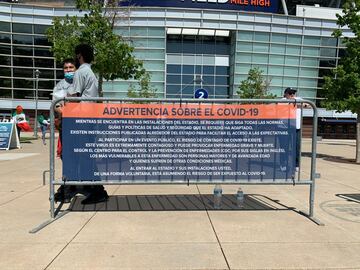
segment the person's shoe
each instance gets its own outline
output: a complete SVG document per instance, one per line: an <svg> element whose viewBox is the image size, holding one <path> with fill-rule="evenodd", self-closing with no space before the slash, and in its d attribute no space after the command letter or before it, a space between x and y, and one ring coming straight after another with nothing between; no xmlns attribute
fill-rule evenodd
<svg viewBox="0 0 360 270"><path fill-rule="evenodd" d="M54 195L54 198L55 202L70 203L71 200L74 195L76 194L73 186L65 186L65 189L64 186L61 186Z"/></svg>
<svg viewBox="0 0 360 270"><path fill-rule="evenodd" d="M106 191L105 190L98 192L90 193L90 195L85 198L85 199L81 201L81 204L91 204L103 202L108 200L109 197Z"/></svg>

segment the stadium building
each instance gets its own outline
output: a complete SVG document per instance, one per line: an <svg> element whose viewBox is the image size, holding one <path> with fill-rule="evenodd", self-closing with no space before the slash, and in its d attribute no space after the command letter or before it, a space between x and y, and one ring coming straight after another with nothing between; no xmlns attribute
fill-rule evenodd
<svg viewBox="0 0 360 270"><path fill-rule="evenodd" d="M320 100L323 77L336 67L341 56L344 52L344 47L340 39L332 38L332 32L338 28L336 24L336 13L341 12L339 0L320 1L252 0L129 0L128 7L120 7L130 10L129 16L118 18L114 31L130 42L135 48L135 56L144 61L144 66L151 75L151 84L159 97L170 98L192 98L196 90L200 88L205 89L210 98L237 98L237 91L241 81L247 78L248 71L252 68L259 67L268 80L270 92L281 98L284 88L289 87L297 88L299 96L315 101ZM0 113L5 115L20 104L31 116L36 107L40 110L49 110L52 90L58 80L63 77L61 64L55 62L50 51L50 45L45 35L45 31L51 24L54 17L78 14L73 1L21 1L17 2L0 2ZM339 113L320 109L319 132L323 137L353 138L355 133L355 115L348 113ZM136 85L135 81L117 80L113 82L106 82L104 86L104 97L126 97L130 84ZM40 71L37 92L35 79L36 70ZM305 111L304 116L311 118L311 111Z"/></svg>

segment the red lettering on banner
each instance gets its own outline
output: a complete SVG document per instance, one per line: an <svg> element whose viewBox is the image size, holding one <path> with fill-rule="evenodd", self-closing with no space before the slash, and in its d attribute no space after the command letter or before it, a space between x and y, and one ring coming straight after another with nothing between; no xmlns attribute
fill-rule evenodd
<svg viewBox="0 0 360 270"><path fill-rule="evenodd" d="M231 2L231 4L244 5L248 5L249 4L248 0L231 0L230 4Z"/></svg>
<svg viewBox="0 0 360 270"><path fill-rule="evenodd" d="M250 4L255 6L270 7L271 5L270 0L251 0Z"/></svg>

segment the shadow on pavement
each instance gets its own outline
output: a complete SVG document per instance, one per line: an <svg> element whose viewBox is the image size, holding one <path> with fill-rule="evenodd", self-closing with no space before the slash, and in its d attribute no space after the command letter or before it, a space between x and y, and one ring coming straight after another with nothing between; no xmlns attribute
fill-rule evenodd
<svg viewBox="0 0 360 270"><path fill-rule="evenodd" d="M336 156L324 154L319 154L318 152L317 157L317 158L321 158L324 160L332 162L345 163L357 165L360 165L356 163L355 164L355 159L345 158L340 156ZM311 157L312 153L310 152L303 152L302 155L304 157Z"/></svg>
<svg viewBox="0 0 360 270"><path fill-rule="evenodd" d="M213 194L208 194L200 195L196 194L188 195L178 194L180 195L116 195L110 196L108 201L96 204L82 205L81 201L85 198L81 196L76 196L71 203L68 210L71 211L83 212L88 211L198 211L213 210L218 211L214 209L213 200ZM234 194L224 194L222 197L221 211L264 210L294 210L294 208L280 204L277 200L273 200L265 196L254 194L245 195L244 208L239 208Z"/></svg>
<svg viewBox="0 0 360 270"><path fill-rule="evenodd" d="M344 199L348 201L352 201L355 202L360 203L360 193L358 194L336 194L337 197Z"/></svg>

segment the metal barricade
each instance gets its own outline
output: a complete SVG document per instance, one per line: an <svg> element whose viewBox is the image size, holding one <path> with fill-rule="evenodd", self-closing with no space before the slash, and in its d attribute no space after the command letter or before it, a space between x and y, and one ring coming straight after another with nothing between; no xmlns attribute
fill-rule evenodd
<svg viewBox="0 0 360 270"><path fill-rule="evenodd" d="M51 126L50 131L50 211L51 219L57 218L56 213L54 197L55 190L55 186L64 184L75 185L110 185L133 184L178 184L182 183L187 184L215 184L219 183L223 184L266 185L310 185L309 200L309 213L304 215L318 224L322 223L314 218L314 202L315 190L316 168L317 114L317 109L314 103L308 100L301 100L278 99L274 100L268 99L204 99L201 100L197 99L141 99L143 98L131 99L103 98L69 98L57 100L52 102L50 113ZM139 103L156 104L177 104L178 107L182 104L193 104L217 106L226 106L230 104L242 105L249 104L262 104L266 105L273 104L291 104L295 106L298 104L307 104L311 106L314 111L312 135L311 156L311 162L309 179L300 180L300 174L297 179L293 178L290 182L289 179L276 179L272 181L241 179L239 178L231 180L227 179L226 181L218 179L214 181L193 181L188 178L187 181L118 181L111 180L103 181L98 179L95 181L86 181L60 180L55 180L55 139L54 116L54 108L58 102L81 102L80 104L86 104L84 102L115 104Z"/></svg>

